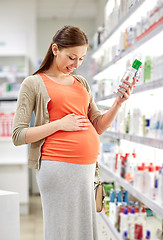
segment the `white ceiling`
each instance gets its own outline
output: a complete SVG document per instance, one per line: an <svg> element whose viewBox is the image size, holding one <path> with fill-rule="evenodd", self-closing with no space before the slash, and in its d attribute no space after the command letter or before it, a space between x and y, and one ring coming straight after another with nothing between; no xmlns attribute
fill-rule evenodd
<svg viewBox="0 0 163 240"><path fill-rule="evenodd" d="M44 19L47 18L60 19L64 19L75 18L73 19L82 18L87 18L87 19L91 18L95 18L95 17L97 13L97 0L50 0L37 0L37 10L38 18Z"/></svg>

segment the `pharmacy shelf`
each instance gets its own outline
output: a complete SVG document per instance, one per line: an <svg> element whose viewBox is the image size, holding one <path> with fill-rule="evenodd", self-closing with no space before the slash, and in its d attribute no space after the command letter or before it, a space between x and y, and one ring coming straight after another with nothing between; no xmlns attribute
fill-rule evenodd
<svg viewBox="0 0 163 240"><path fill-rule="evenodd" d="M147 91L155 89L159 89L159 88L163 87L163 80L162 78L157 80L147 82L143 84L136 86L133 91L133 94Z"/></svg>
<svg viewBox="0 0 163 240"><path fill-rule="evenodd" d="M105 223L112 233L116 240L122 240L122 239L121 235L113 225L111 221L109 219L105 214L106 213L100 212L102 213L99 213L101 217Z"/></svg>
<svg viewBox="0 0 163 240"><path fill-rule="evenodd" d="M137 136L123 133L119 133L110 131L106 131L105 134L104 133L101 137L101 140L104 140L108 138L109 137L116 139L122 139L133 142L145 145L156 148L161 149L163 149L163 140L153 139L155 138L149 138L141 136Z"/></svg>
<svg viewBox="0 0 163 240"><path fill-rule="evenodd" d="M147 82L143 84L137 85L133 90L132 94L135 94L148 91L151 90L158 89L163 87L163 80L162 78L157 80ZM109 94L109 95L102 98L98 98L96 99L96 103L99 103L97 102L101 101L114 98L117 96L113 93L111 94Z"/></svg>
<svg viewBox="0 0 163 240"><path fill-rule="evenodd" d="M159 24L154 27L156 28L152 28L151 31L147 32L146 35L145 35L133 45L125 50L125 52L120 55L117 59L112 61L102 68L101 70L97 71L93 78L95 79L97 75L101 73L120 60L125 57L132 52L138 48L142 45L150 40L154 37L158 35L159 33L163 31L163 18L161 18L158 23Z"/></svg>
<svg viewBox="0 0 163 240"><path fill-rule="evenodd" d="M0 79L3 78L7 78L11 76L12 75L17 78L26 78L27 77L27 73L23 73L19 72L15 73L10 72L12 73L7 72L5 73L6 72L1 72L0 75Z"/></svg>
<svg viewBox="0 0 163 240"><path fill-rule="evenodd" d="M99 45L97 49L95 49L93 54L99 51L100 51L101 48L108 39L116 32L129 17L134 14L134 13L145 1L146 0L141 0L133 7L132 7L126 15L127 16L125 16L121 19L120 20L112 31L108 34L103 42Z"/></svg>
<svg viewBox="0 0 163 240"><path fill-rule="evenodd" d="M12 96L6 97L7 96L3 97L0 97L0 102L12 102L17 101L17 97L10 97Z"/></svg>
<svg viewBox="0 0 163 240"><path fill-rule="evenodd" d="M0 102L6 102L17 101L17 97L0 97Z"/></svg>
<svg viewBox="0 0 163 240"><path fill-rule="evenodd" d="M0 142L11 142L11 136L2 136L4 137L0 137Z"/></svg>
<svg viewBox="0 0 163 240"><path fill-rule="evenodd" d="M21 161L14 162L11 160L7 162L0 162L0 166L19 166L17 165L23 166L27 166L28 165L27 162L23 162Z"/></svg>
<svg viewBox="0 0 163 240"><path fill-rule="evenodd" d="M116 181L117 183L123 187L135 197L140 201L142 202L148 207L156 214L162 219L163 219L163 207L160 205L155 201L149 198L140 192L136 189L129 183L127 181L116 174L106 166L100 163L99 164L99 165L102 171L109 175L109 177Z"/></svg>

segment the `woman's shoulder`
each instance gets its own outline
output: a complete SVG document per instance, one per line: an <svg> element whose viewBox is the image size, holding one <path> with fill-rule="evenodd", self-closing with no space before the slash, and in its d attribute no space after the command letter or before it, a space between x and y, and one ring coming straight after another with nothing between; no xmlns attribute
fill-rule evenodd
<svg viewBox="0 0 163 240"><path fill-rule="evenodd" d="M74 77L76 77L84 86L87 90L88 92L90 89L89 85L87 81L83 76L79 75L74 75Z"/></svg>
<svg viewBox="0 0 163 240"><path fill-rule="evenodd" d="M32 85L32 86L37 85L40 81L40 75L38 74L34 75L30 75L23 80L22 84L29 85L29 86Z"/></svg>

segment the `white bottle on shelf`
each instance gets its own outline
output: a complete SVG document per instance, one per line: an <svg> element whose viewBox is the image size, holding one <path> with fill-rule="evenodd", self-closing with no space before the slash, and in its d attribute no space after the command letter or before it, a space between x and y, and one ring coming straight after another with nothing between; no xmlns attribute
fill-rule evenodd
<svg viewBox="0 0 163 240"><path fill-rule="evenodd" d="M129 233L130 239L134 239L134 235L135 223L135 212L134 208L131 208L131 212L129 214L128 220L129 218L128 223Z"/></svg>
<svg viewBox="0 0 163 240"><path fill-rule="evenodd" d="M137 170L137 167L138 163L137 165L136 153L132 153L132 157L129 168L129 172L132 179L133 178L134 179L136 168Z"/></svg>
<svg viewBox="0 0 163 240"><path fill-rule="evenodd" d="M139 212L139 216L142 222L143 228L143 235L145 235L146 227L146 216L147 216L145 207L143 206L140 213Z"/></svg>
<svg viewBox="0 0 163 240"><path fill-rule="evenodd" d="M140 191L141 192L143 192L144 184L144 170L142 166L138 166L137 169L136 173L135 171L134 182L134 187Z"/></svg>
<svg viewBox="0 0 163 240"><path fill-rule="evenodd" d="M120 231L123 237L123 235L124 231L128 231L128 209L126 208L125 207L124 212L121 216L120 227Z"/></svg>
<svg viewBox="0 0 163 240"><path fill-rule="evenodd" d="M146 211L144 206L139 213L136 213L137 217L136 215L135 226L135 230L134 228L135 232L134 235L135 235L134 239L139 240L143 238L143 235L145 235L146 225Z"/></svg>
<svg viewBox="0 0 163 240"><path fill-rule="evenodd" d="M146 195L151 198L153 197L152 194L153 188L154 190L155 175L155 169L152 163L151 162L148 168L148 172L147 170L145 177L145 182L147 183L146 186Z"/></svg>
<svg viewBox="0 0 163 240"><path fill-rule="evenodd" d="M114 190L112 190L110 191L110 195L109 210L109 218L113 225L115 225L116 219L116 207L115 198L115 194Z"/></svg>

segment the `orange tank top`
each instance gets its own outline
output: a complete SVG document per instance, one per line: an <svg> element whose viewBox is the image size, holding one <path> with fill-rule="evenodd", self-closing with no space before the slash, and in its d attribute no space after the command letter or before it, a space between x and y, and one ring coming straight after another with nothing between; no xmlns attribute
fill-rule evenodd
<svg viewBox="0 0 163 240"><path fill-rule="evenodd" d="M78 164L91 164L96 162L99 153L100 147L99 138L97 133L92 124L91 124L87 130L81 131L58 131L51 135L46 138L42 149L41 160L53 160L57 161L68 162ZM51 99L48 104L49 122L51 122L62 118L68 114L74 113L74 114L87 116L89 103L89 96L87 91L83 85L74 77L74 83L71 85L63 85L55 82L42 73L39 75L42 77L50 98Z"/></svg>

